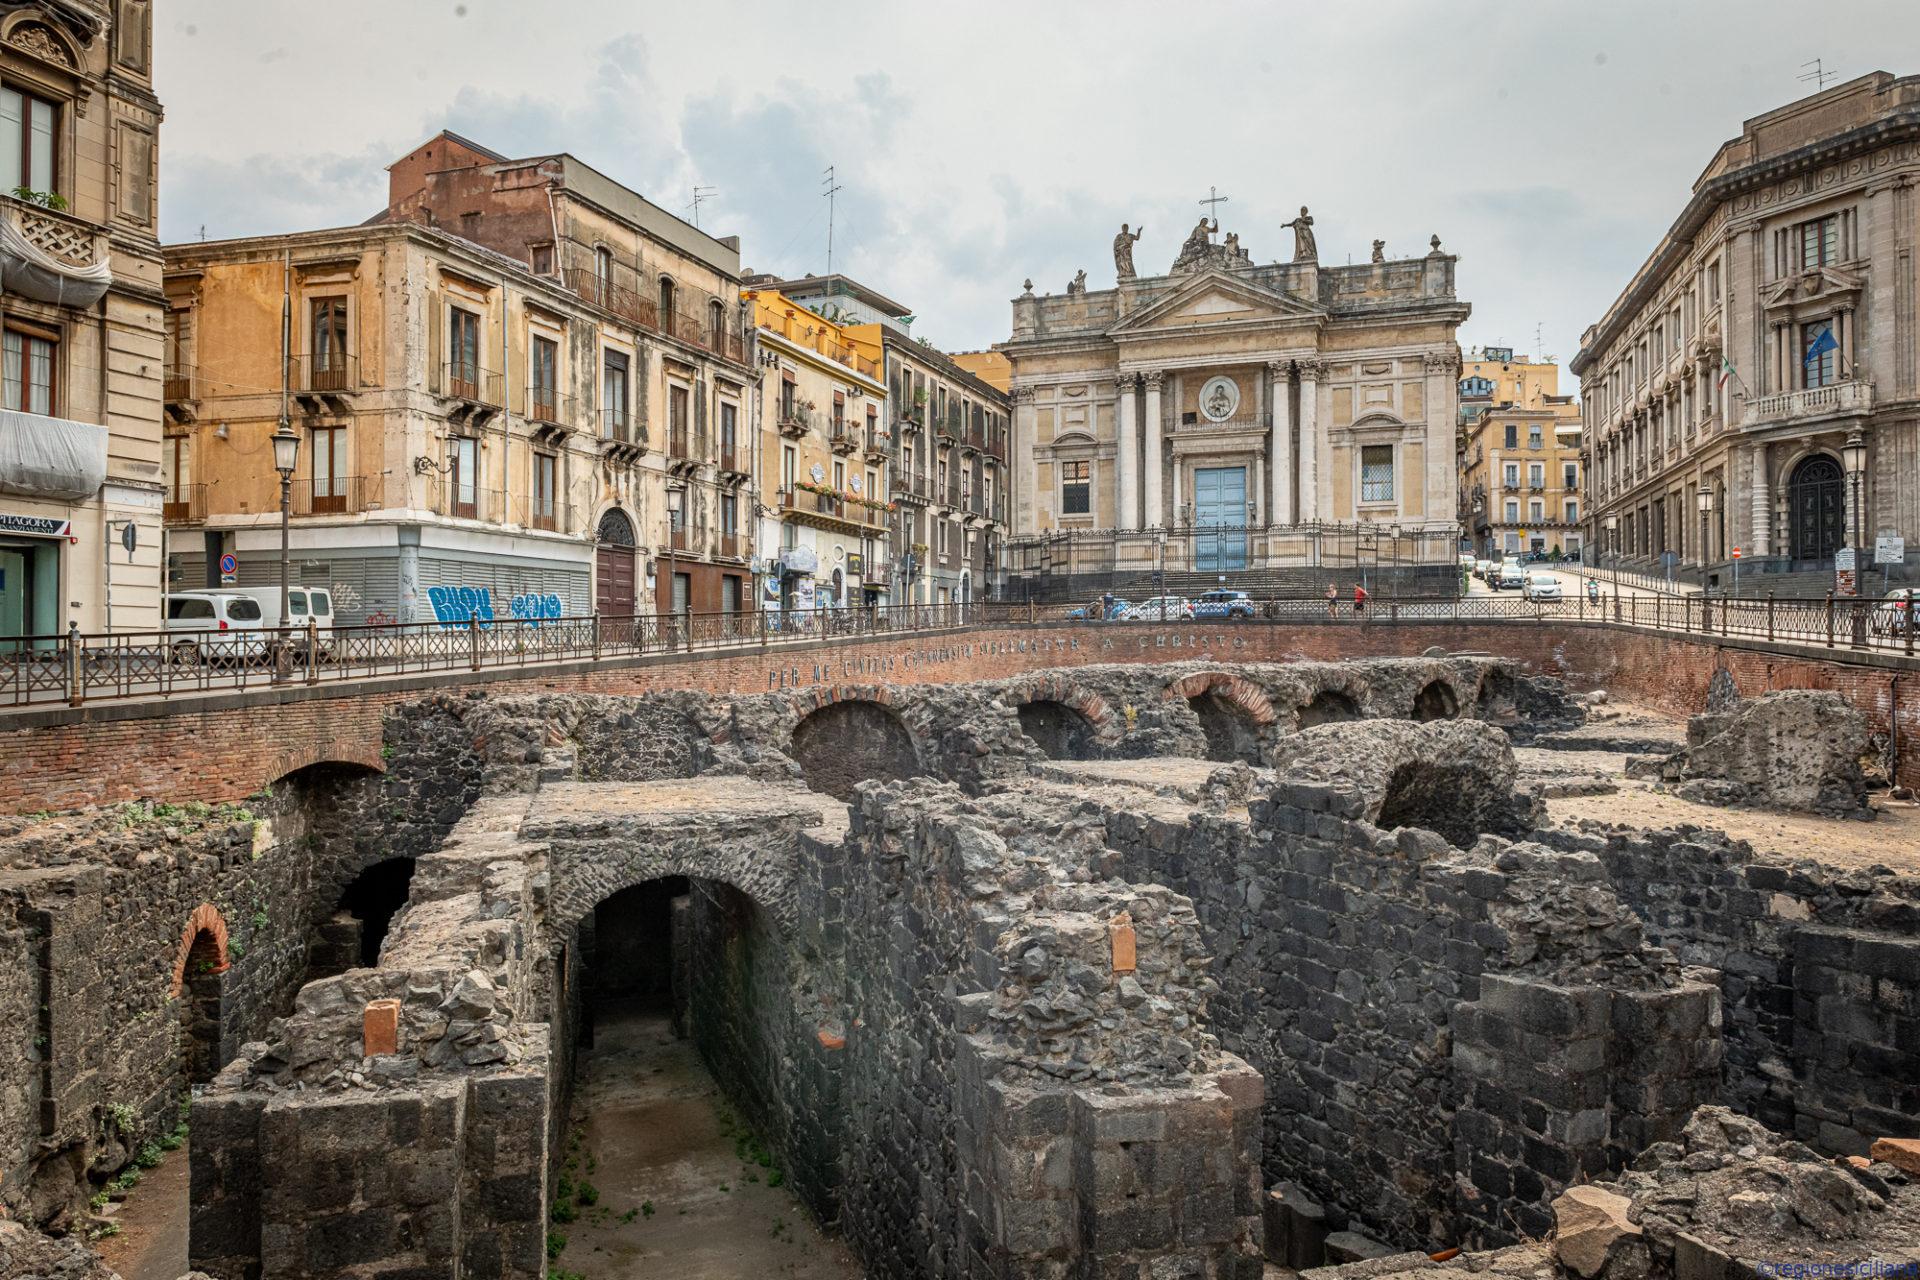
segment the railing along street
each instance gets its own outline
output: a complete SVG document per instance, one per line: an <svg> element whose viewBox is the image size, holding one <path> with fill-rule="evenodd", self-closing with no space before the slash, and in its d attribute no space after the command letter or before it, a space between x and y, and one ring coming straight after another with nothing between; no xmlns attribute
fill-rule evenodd
<svg viewBox="0 0 1920 1280"><path fill-rule="evenodd" d="M950 631L979 624L1078 622L1114 627L1180 625L1231 627L1327 625L1357 627L1447 623L1544 624L1559 622L1613 623L1650 631L1747 638L1844 650L1914 655L1916 638L1912 606L1898 598L1756 599L1692 595L1602 595L1597 604L1572 591L1565 599L1532 601L1517 596L1373 599L1357 612L1349 596L1252 599L1252 616L1153 616L1136 607L1116 619L1099 618L1099 603L990 603L857 607L788 614L766 611L702 614L539 616L541 596L517 596L514 616L445 617L435 621L216 632L173 630L31 636L0 640L0 706L58 705L356 681L380 677L535 666L548 663L761 647L818 640Z"/></svg>

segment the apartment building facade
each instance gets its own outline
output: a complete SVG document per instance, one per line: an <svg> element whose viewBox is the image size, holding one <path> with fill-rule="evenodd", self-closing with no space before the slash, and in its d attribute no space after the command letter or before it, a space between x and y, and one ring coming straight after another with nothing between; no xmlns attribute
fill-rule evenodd
<svg viewBox="0 0 1920 1280"><path fill-rule="evenodd" d="M753 313L762 375L759 427L767 500L758 510L762 608L796 621L824 611L887 603L890 596L887 534L890 511L888 409L879 345L854 337L852 328L829 320L769 284L758 283L745 294Z"/></svg>
<svg viewBox="0 0 1920 1280"><path fill-rule="evenodd" d="M1902 536L1911 550L1886 569L1890 582L1913 580L1920 546L1920 316L1916 310L1916 177L1920 177L1920 77L1875 72L1751 119L1710 161L1677 219L1604 317L1586 332L1572 370L1581 377L1589 487L1584 518L1608 560L1730 586L1734 558L1745 584L1762 583L1761 574L1832 572L1854 547L1864 569L1884 535Z"/></svg>
<svg viewBox="0 0 1920 1280"><path fill-rule="evenodd" d="M740 533L752 469L743 434L754 380L730 287L738 256L565 155L513 161L443 133L392 166L390 208L362 227L169 247L166 495L175 587L218 585L223 555L235 557L234 582L265 585L278 582L279 498L269 441L283 413L301 440L291 502L291 580L332 587L342 623L457 622L471 616L530 617L751 609L750 547ZM292 317L283 350L281 314Z"/></svg>
<svg viewBox="0 0 1920 1280"><path fill-rule="evenodd" d="M0 271L7 282L0 310L0 638L158 626L162 564L161 423L163 340L160 250L157 237L158 129L163 112L152 88L152 5L146 0L92 0L88 3L8 4L0 15L0 193Z"/></svg>
<svg viewBox="0 0 1920 1280"><path fill-rule="evenodd" d="M1572 396L1559 394L1556 364L1515 355L1508 347L1471 349L1463 360L1459 393L1462 422L1458 437L1460 514L1465 550L1485 559L1523 553L1581 557L1586 543L1580 517L1583 503L1580 409Z"/></svg>

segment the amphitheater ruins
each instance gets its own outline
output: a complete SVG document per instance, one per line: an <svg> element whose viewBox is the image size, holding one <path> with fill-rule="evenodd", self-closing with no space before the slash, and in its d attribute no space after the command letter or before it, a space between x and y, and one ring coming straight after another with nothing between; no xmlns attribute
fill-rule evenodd
<svg viewBox="0 0 1920 1280"><path fill-rule="evenodd" d="M1311 1270L1331 1280L1454 1271L1582 1280L1731 1280L1826 1262L1920 1268L1920 878L1914 867L1777 852L1704 825L1635 820L1633 796L1742 821L1920 830L1829 815L1874 811L1864 722L1836 693L1720 694L1689 732L1508 657L1430 649L1421 657L1060 664L1003 678L945 683L833 682L747 693L425 690L384 710L377 763L313 763L244 804L129 803L0 819L0 1276L106 1277L116 1215L134 1215L146 1190L127 1171L180 1164L181 1265L215 1280L732 1274L656 1258L653 1270L612 1270L622 1240L676 1229L665 1194L604 1203L620 1147L594 1133L590 1067L627 1035L609 991L660 996L659 1040L688 1046L716 1082L735 1175L703 1195L782 1195L804 1212L770 1227L781 1273L955 1280L991 1277L1240 1280Z"/></svg>

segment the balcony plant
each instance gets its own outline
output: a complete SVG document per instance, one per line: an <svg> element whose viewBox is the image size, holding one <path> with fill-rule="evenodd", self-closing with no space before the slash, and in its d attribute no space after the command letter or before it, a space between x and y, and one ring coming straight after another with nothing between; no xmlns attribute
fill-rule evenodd
<svg viewBox="0 0 1920 1280"><path fill-rule="evenodd" d="M26 186L20 186L13 189L10 194L16 199L26 203L57 211L67 210L69 206L68 200L55 191L38 191Z"/></svg>

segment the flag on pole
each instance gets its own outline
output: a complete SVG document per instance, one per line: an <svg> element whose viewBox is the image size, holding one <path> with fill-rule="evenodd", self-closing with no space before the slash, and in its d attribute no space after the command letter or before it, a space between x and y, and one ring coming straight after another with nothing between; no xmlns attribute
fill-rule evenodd
<svg viewBox="0 0 1920 1280"><path fill-rule="evenodd" d="M1716 389L1723 389L1729 380L1738 376L1735 367L1729 358L1723 354L1721 366L1716 383Z"/></svg>
<svg viewBox="0 0 1920 1280"><path fill-rule="evenodd" d="M1827 352L1837 350L1838 343L1831 325L1823 326L1814 341L1808 345L1803 363L1812 364L1820 360Z"/></svg>

